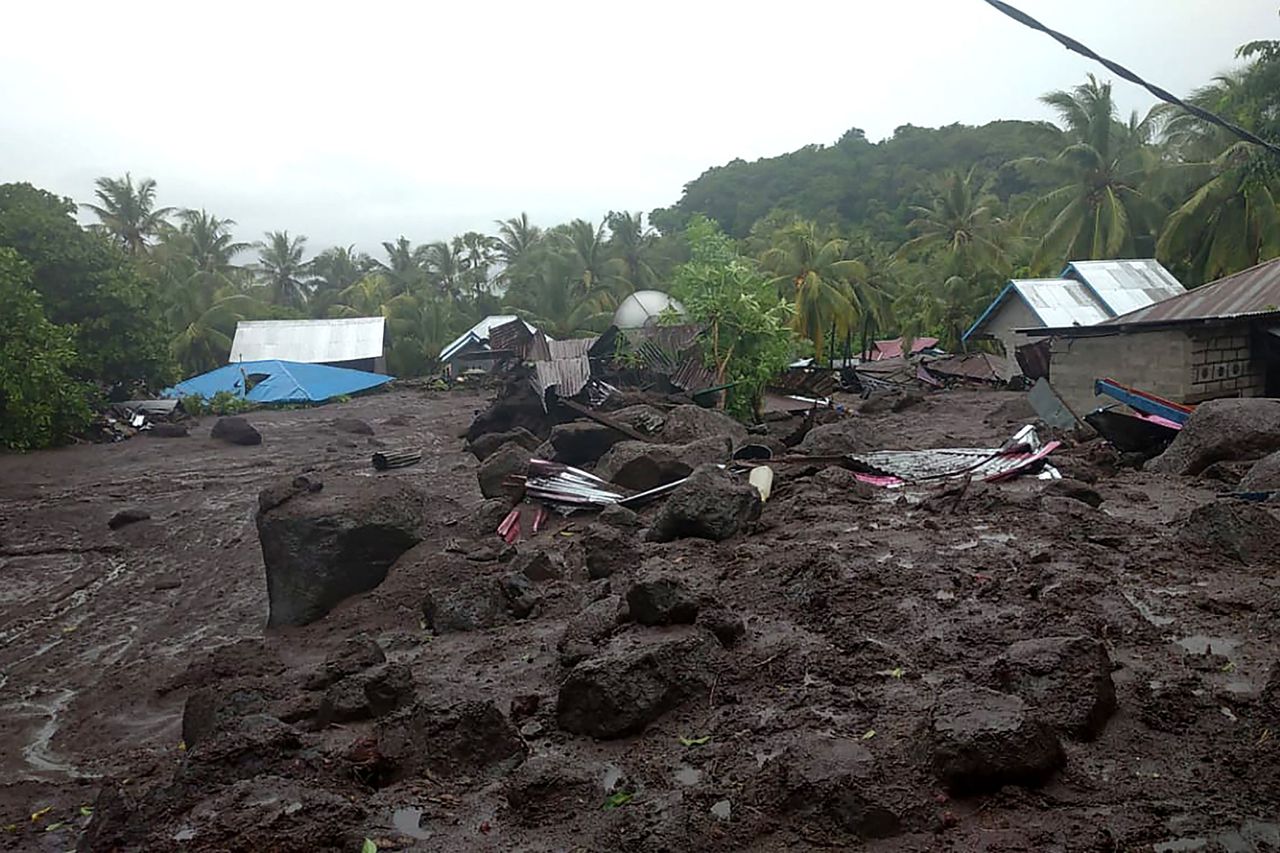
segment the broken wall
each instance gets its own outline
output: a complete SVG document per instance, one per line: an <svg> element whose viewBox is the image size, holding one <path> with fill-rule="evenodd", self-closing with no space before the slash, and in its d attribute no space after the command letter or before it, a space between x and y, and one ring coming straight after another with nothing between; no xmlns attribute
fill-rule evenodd
<svg viewBox="0 0 1280 853"><path fill-rule="evenodd" d="M987 333L1002 344L1005 356L1009 364L1008 376L1021 375L1022 371L1016 360L1016 348L1032 342L1039 338L1016 332L1017 329L1042 327L1043 323L1031 310L1022 298L1014 295L1003 304L994 317L989 320L987 326Z"/></svg>

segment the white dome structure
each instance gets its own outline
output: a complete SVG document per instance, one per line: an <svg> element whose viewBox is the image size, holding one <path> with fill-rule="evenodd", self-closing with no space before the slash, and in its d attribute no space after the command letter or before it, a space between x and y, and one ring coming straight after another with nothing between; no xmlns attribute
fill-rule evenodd
<svg viewBox="0 0 1280 853"><path fill-rule="evenodd" d="M651 322L656 323L663 312L670 309L683 316L686 311L681 303L665 293L653 290L645 290L633 293L620 304L613 317L613 324L621 329L631 329L640 328Z"/></svg>

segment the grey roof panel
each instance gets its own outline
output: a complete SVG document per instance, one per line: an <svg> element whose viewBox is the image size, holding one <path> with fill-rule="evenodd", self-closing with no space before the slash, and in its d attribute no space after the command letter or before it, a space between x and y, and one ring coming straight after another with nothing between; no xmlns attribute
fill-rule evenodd
<svg viewBox="0 0 1280 853"><path fill-rule="evenodd" d="M1030 279L1011 281L1012 285L1046 326L1092 325L1107 319L1109 315L1105 309L1082 283L1068 279Z"/></svg>
<svg viewBox="0 0 1280 853"><path fill-rule="evenodd" d="M379 316L358 318L299 320L240 321L237 326L229 359L231 363L246 361L279 360L306 363L322 363L350 361L382 357L383 351L385 318Z"/></svg>
<svg viewBox="0 0 1280 853"><path fill-rule="evenodd" d="M1155 259L1134 260L1080 261L1070 263L1063 275L1082 280L1114 315L1122 315L1185 293L1185 287Z"/></svg>

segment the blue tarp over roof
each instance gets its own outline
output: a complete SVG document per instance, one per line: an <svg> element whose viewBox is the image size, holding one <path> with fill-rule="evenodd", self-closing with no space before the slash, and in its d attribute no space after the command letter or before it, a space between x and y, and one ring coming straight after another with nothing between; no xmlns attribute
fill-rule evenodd
<svg viewBox="0 0 1280 853"><path fill-rule="evenodd" d="M332 367L324 365L274 360L264 360L233 363L183 381L162 393L166 397L198 395L208 398L225 391L254 402L267 403L294 402L321 402L338 396L354 394L386 383L394 377L356 370ZM245 394L246 377L251 388Z"/></svg>

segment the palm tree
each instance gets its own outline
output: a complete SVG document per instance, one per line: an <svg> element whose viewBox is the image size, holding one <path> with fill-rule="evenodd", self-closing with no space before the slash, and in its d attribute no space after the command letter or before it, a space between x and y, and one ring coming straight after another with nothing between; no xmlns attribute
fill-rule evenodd
<svg viewBox="0 0 1280 853"><path fill-rule="evenodd" d="M119 179L100 177L95 182L95 195L101 204L87 204L81 205L92 211L100 221L97 227L117 242L130 254L140 256L148 250L152 238L157 237L166 223L165 218L175 210L170 207L155 208L156 182L150 178L143 178L135 185L130 173Z"/></svg>
<svg viewBox="0 0 1280 853"><path fill-rule="evenodd" d="M580 259L575 255L544 246L526 258L521 265L519 277L514 280L505 295L504 305L553 337L570 338L599 333L609 325L615 305L603 285L588 289L580 270Z"/></svg>
<svg viewBox="0 0 1280 853"><path fill-rule="evenodd" d="M513 267L543 238L541 229L531 224L527 213L522 212L519 216L495 222L499 232L494 241L494 248L497 256L507 268Z"/></svg>
<svg viewBox="0 0 1280 853"><path fill-rule="evenodd" d="M308 302L313 317L330 316L330 310L341 298L342 293L362 279L374 263L368 256L355 250L354 245L345 247L332 247L321 252L311 261L310 267L312 292Z"/></svg>
<svg viewBox="0 0 1280 853"><path fill-rule="evenodd" d="M1127 126L1117 121L1110 83L1101 83L1090 74L1088 81L1072 90L1051 92L1040 99L1056 110L1074 141L1051 160L1030 157L1019 164L1052 176L1062 185L1039 199L1027 210L1026 221L1047 223L1032 258L1032 268L1042 272L1054 271L1072 259L1102 259L1134 254L1136 241L1152 234L1157 211L1139 188L1151 165L1152 154L1148 145L1155 114L1141 121L1133 118Z"/></svg>
<svg viewBox="0 0 1280 853"><path fill-rule="evenodd" d="M266 232L266 240L256 244L259 254L258 270L264 281L272 304L297 308L305 306L310 290L303 277L308 274L309 266L303 259L306 240L305 236L290 237L288 231Z"/></svg>
<svg viewBox="0 0 1280 853"><path fill-rule="evenodd" d="M433 283L439 293L454 298L460 295L466 267L463 250L460 241L456 240L451 243L447 241L435 241L423 247L422 256L429 280Z"/></svg>
<svg viewBox="0 0 1280 853"><path fill-rule="evenodd" d="M1003 223L995 214L996 198L983 193L975 182L975 171L972 167L967 174L952 173L943 180L929 206L912 206L915 218L908 227L918 235L898 248L898 256L912 258L939 253L945 256L954 270L991 269L1006 275L1010 265L1003 241Z"/></svg>
<svg viewBox="0 0 1280 853"><path fill-rule="evenodd" d="M393 291L397 294L415 291L426 281L427 275L426 254L427 246L413 246L407 238L402 235L396 241L381 243L388 258L386 262L376 262L377 266L387 273Z"/></svg>
<svg viewBox="0 0 1280 853"><path fill-rule="evenodd" d="M391 345L388 355L388 368L395 376L425 376L438 368L438 355L441 350L458 332L458 324L453 305L447 299L425 292L401 293L389 301L384 308Z"/></svg>
<svg viewBox="0 0 1280 853"><path fill-rule="evenodd" d="M648 259L656 233L652 228L645 227L642 213L610 212L605 220L610 232L608 248L620 268L619 278L625 283L624 289L628 292L646 289L653 285L657 277Z"/></svg>
<svg viewBox="0 0 1280 853"><path fill-rule="evenodd" d="M495 260L495 252L492 238L480 233L472 231L465 233L454 240L455 250L460 250L463 260L463 276L473 299L479 299L488 287L490 278L490 268Z"/></svg>
<svg viewBox="0 0 1280 853"><path fill-rule="evenodd" d="M337 303L329 306L328 317L366 317L383 315L386 304L393 298L392 288L386 274L374 272L364 276L338 294Z"/></svg>
<svg viewBox="0 0 1280 853"><path fill-rule="evenodd" d="M198 271L222 276L229 279L241 269L232 262L235 256L250 248L250 243L235 240L230 230L236 223L231 219L222 219L204 210L184 209L177 216L183 221L179 232L188 238L190 254Z"/></svg>
<svg viewBox="0 0 1280 853"><path fill-rule="evenodd" d="M242 293L190 291L191 300L183 304L180 309L188 320L179 326L180 330L170 341L170 353L187 376L202 373L227 363L233 342L232 337L239 321L264 314L264 307L250 296Z"/></svg>
<svg viewBox="0 0 1280 853"><path fill-rule="evenodd" d="M576 261L580 269L579 274L582 284L587 291L593 291L605 278L605 266L608 259L608 250L605 237L606 225L603 221L598 227L584 219L574 219L563 232L562 241L564 247Z"/></svg>
<svg viewBox="0 0 1280 853"><path fill-rule="evenodd" d="M761 265L775 276L770 282L784 299L794 299L795 311L793 322L797 333L813 342L816 360L821 361L826 351L826 339L829 329L833 337L844 336L857 326L862 318L850 298L849 279L866 276L866 269L859 261L844 257L848 242L840 238L824 239L813 222L800 222L782 231L779 236L781 243L766 251L761 258Z"/></svg>

